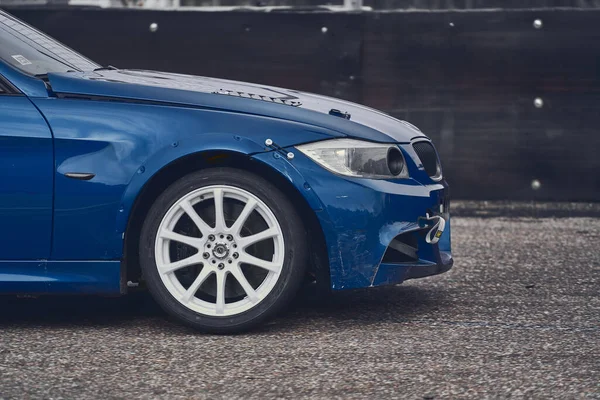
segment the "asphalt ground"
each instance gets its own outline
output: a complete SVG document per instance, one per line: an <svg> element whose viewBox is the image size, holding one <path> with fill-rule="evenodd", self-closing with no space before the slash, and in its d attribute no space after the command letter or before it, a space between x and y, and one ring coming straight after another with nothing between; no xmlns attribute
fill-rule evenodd
<svg viewBox="0 0 600 400"><path fill-rule="evenodd" d="M0 398L51 398L55 399L116 398L399 398L422 399L465 398L600 398L600 220L583 212L566 212L577 217L544 217L553 213L536 212L508 218L494 212L452 219L455 267L445 275L406 282L398 286L335 293L328 298L318 297L311 286L306 288L286 313L253 333L231 336L214 336L195 333L167 319L146 293L117 298L91 298L69 297L28 299L0 298Z"/></svg>

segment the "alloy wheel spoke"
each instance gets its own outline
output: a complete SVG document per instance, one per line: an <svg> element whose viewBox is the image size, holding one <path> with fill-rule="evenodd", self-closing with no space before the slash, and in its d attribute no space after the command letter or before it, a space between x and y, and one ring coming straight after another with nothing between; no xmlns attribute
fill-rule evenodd
<svg viewBox="0 0 600 400"><path fill-rule="evenodd" d="M271 261L264 260L253 256L245 252L240 252L239 262L248 264L253 265L272 272L279 272L282 266L278 264Z"/></svg>
<svg viewBox="0 0 600 400"><path fill-rule="evenodd" d="M235 222L230 229L235 235L239 235L239 233L246 222L247 219L256 207L257 203L253 198L249 198L243 209L239 215Z"/></svg>
<svg viewBox="0 0 600 400"><path fill-rule="evenodd" d="M226 229L223 204L224 200L224 194L222 188L216 188L213 193L214 197L215 209L215 231L222 231Z"/></svg>
<svg viewBox="0 0 600 400"><path fill-rule="evenodd" d="M223 314L225 309L225 293L226 275L226 271L219 271L216 275L216 314Z"/></svg>
<svg viewBox="0 0 600 400"><path fill-rule="evenodd" d="M183 201L180 206L190 218L194 223L200 231L203 237L207 236L213 230L198 214L193 207L189 201Z"/></svg>
<svg viewBox="0 0 600 400"><path fill-rule="evenodd" d="M251 245L266 239L275 237L279 235L278 231L274 226L263 231L250 236L242 237L237 240L237 243L243 248L247 247Z"/></svg>
<svg viewBox="0 0 600 400"><path fill-rule="evenodd" d="M165 264L161 262L157 262L159 271L163 274L167 274L186 267L197 264L201 262L201 258L199 258L196 254L181 260L176 261L171 263Z"/></svg>
<svg viewBox="0 0 600 400"><path fill-rule="evenodd" d="M251 302L255 303L258 299L258 295L254 289L249 283L239 265L237 265L231 269L231 273L238 282L243 289L247 295Z"/></svg>
<svg viewBox="0 0 600 400"><path fill-rule="evenodd" d="M182 296L180 300L184 303L187 303L192 300L195 294L200 287L206 280L214 271L208 266L204 266L197 277L191 285Z"/></svg>
<svg viewBox="0 0 600 400"><path fill-rule="evenodd" d="M278 220L271 209L251 192L234 186L226 185L212 185L195 189L181 197L166 213L156 234L154 249L156 266L163 284L172 296L183 306L201 315L224 318L248 311L265 299L276 285L282 273L286 242ZM194 255L179 254L175 257L171 243L177 243L177 247L188 246L196 251ZM179 226L190 226L191 221L201 234L194 231L180 230ZM228 299L229 283L237 292L234 298ZM214 224L211 211L214 205Z"/></svg>
<svg viewBox="0 0 600 400"><path fill-rule="evenodd" d="M204 244L205 240L199 238L183 235L166 229L162 229L159 236L164 239L170 240L185 244L195 248L200 249Z"/></svg>

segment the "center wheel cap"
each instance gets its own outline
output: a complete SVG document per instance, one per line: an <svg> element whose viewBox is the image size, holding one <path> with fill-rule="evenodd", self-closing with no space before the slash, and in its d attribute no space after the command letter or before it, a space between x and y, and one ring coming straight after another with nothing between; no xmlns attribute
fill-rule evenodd
<svg viewBox="0 0 600 400"><path fill-rule="evenodd" d="M225 259L229 254L229 245L225 243L220 242L220 243L215 244L214 249L213 247L212 253L215 258L221 259Z"/></svg>

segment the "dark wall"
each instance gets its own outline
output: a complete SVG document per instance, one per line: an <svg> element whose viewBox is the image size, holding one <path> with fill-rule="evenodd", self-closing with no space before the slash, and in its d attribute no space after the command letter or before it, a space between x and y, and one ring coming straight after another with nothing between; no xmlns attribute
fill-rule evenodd
<svg viewBox="0 0 600 400"><path fill-rule="evenodd" d="M557 7L600 8L600 0L363 0L363 5L377 10L388 9L398 10L403 9L437 10L497 9L524 9ZM316 7L330 5L341 6L345 0L217 0L217 4L224 6L283 6L306 7ZM185 6L215 6L215 0L181 0L181 4ZM5 1L11 0L0 0L0 4ZM44 0L48 1L61 1L59 0Z"/></svg>
<svg viewBox="0 0 600 400"><path fill-rule="evenodd" d="M600 11L563 10L511 11L344 13L182 12L84 9L11 9L14 14L101 63L125 67L155 69L252 81L311 91L348 99L382 109L421 127L437 144L455 198L494 199L600 200L600 132ZM535 178L541 182L540 190L532 190L531 183ZM158 31L152 34L148 28L153 21L158 24ZM534 107L534 98L542 98L543 108ZM538 18L543 26L537 30L532 24Z"/></svg>

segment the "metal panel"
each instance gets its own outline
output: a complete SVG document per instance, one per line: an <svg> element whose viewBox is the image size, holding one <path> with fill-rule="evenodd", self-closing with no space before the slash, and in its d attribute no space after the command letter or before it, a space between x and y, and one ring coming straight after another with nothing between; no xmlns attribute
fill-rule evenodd
<svg viewBox="0 0 600 400"><path fill-rule="evenodd" d="M52 135L43 117L24 95L1 94L0 99L0 161L0 238L0 260L31 260L46 259L50 257L53 194L53 158Z"/></svg>
<svg viewBox="0 0 600 400"><path fill-rule="evenodd" d="M0 294L18 294L22 293L35 294L92 294L115 295L121 294L125 292L124 283L121 279L121 261L0 261Z"/></svg>

